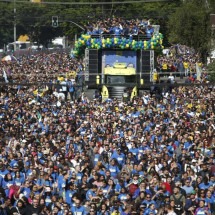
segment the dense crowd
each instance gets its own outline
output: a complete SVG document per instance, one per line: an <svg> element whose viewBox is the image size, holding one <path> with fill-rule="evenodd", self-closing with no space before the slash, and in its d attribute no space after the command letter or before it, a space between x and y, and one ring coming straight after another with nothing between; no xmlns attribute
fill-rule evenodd
<svg viewBox="0 0 215 215"><path fill-rule="evenodd" d="M9 80L11 79L14 82L25 82L29 83L34 82L51 82L55 81L57 77L64 76L69 73L74 72L75 76L78 73L83 70L83 63L81 59L72 58L66 53L59 53L53 52L55 53L47 54L44 53L35 55L27 56L24 55L19 57L17 60L12 63L10 61L6 62L0 62L0 71L1 75L5 71Z"/></svg>
<svg viewBox="0 0 215 215"><path fill-rule="evenodd" d="M76 97L72 93L65 97L64 86L50 84L46 94L35 94L35 86L1 87L0 106L0 214L43 215L82 215L89 214L104 215L131 214L150 215L154 214L179 215L209 215L215 213L215 195L214 134L215 125L214 110L215 86L179 87L158 93L152 94L146 92L130 101L124 102L114 99L103 102L98 99L89 100L84 93ZM43 56L30 59L22 59L22 63L17 67L13 65L6 65L2 67L13 80L30 82L36 80L42 81L60 70L71 70L72 63L77 68L76 64L65 55L60 56ZM35 76L31 76L33 71L37 71Z"/></svg>
<svg viewBox="0 0 215 215"><path fill-rule="evenodd" d="M154 30L148 19L133 19L129 20L117 17L112 17L114 18L101 19L97 21L88 23L89 24L85 26L86 30L86 33L90 35L106 34L123 35L139 35L139 34L147 36L149 38L151 38L154 32Z"/></svg>
<svg viewBox="0 0 215 215"><path fill-rule="evenodd" d="M14 92L21 89L22 84L34 84L31 89L35 95L42 95L51 90L53 85L60 85L53 90L55 90L54 95L57 97L67 97L67 94L70 94L74 98L79 96L82 90L83 86L83 70L84 66L81 59L72 58L68 53L52 53L50 54L42 54L27 56L20 56L16 61L11 63L10 61L0 63L0 74L3 74L0 78L1 82L7 82L15 84L15 83L19 83L18 87L14 85L9 89ZM36 86L35 84L43 82L48 84ZM61 85L67 85L66 89ZM0 90L2 88L4 91L4 87L0 86Z"/></svg>
<svg viewBox="0 0 215 215"><path fill-rule="evenodd" d="M171 72L176 75L180 76L181 78L185 77L189 77L190 82L194 82L196 79L196 73L197 73L196 69L197 65L201 70L203 68L203 64L200 59L199 55L195 52L186 47L184 48L179 45L175 46L173 46L168 49L164 55L160 56L159 55L157 59L158 67L158 71L162 74L167 74Z"/></svg>

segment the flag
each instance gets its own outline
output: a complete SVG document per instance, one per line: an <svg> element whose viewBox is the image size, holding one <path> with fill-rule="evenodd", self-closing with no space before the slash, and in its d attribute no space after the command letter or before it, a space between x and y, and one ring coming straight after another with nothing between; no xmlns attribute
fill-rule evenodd
<svg viewBox="0 0 215 215"><path fill-rule="evenodd" d="M7 75L4 69L3 71L3 76L5 80L6 84L7 83L9 82L7 78Z"/></svg>

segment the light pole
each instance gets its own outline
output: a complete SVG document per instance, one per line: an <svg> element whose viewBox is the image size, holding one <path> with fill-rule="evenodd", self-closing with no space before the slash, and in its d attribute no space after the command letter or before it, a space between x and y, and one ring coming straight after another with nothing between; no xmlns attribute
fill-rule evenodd
<svg viewBox="0 0 215 215"><path fill-rule="evenodd" d="M16 50L16 0L14 0L13 4L14 2L14 53Z"/></svg>
<svg viewBox="0 0 215 215"><path fill-rule="evenodd" d="M66 21L62 21L60 22L65 22L74 24L75 25L84 31L86 30L80 25L75 22L68 20L64 20ZM75 41L77 41L77 34L75 34Z"/></svg>

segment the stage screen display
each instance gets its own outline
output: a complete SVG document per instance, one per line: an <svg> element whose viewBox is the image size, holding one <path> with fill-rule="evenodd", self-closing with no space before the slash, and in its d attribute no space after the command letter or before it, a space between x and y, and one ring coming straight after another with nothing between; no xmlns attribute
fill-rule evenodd
<svg viewBox="0 0 215 215"><path fill-rule="evenodd" d="M103 51L102 52L102 73L104 73L105 68L109 67L113 67L117 65L117 64L123 66L123 65L126 67L133 68L135 71L136 73L137 61L137 55L136 51L123 50L105 50Z"/></svg>

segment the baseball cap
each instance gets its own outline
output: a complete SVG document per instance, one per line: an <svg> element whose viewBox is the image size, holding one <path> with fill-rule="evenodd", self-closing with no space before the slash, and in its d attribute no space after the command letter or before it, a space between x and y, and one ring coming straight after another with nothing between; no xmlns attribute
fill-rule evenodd
<svg viewBox="0 0 215 215"><path fill-rule="evenodd" d="M146 203L142 203L140 206L140 208L146 208L147 206L147 204Z"/></svg>

